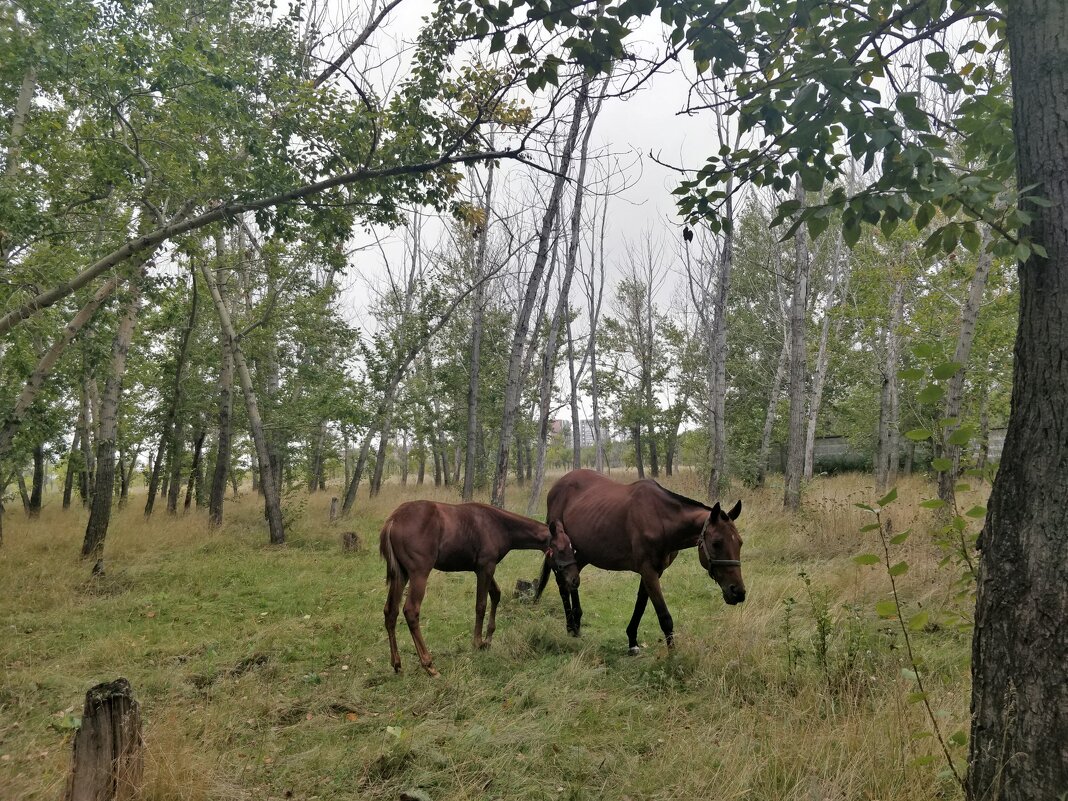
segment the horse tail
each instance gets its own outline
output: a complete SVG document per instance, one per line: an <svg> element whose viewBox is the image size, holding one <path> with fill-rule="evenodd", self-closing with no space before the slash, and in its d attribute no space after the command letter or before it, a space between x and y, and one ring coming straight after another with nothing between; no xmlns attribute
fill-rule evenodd
<svg viewBox="0 0 1068 801"><path fill-rule="evenodd" d="M386 522L380 534L380 554L386 563L386 583L389 584L396 578L401 576L402 571L396 559L393 548L391 538L391 534L394 521L392 515Z"/></svg>
<svg viewBox="0 0 1068 801"><path fill-rule="evenodd" d="M547 584L551 569L550 560L548 556L546 556L543 561L542 571L537 585L535 591L533 602L536 603L540 598Z"/></svg>

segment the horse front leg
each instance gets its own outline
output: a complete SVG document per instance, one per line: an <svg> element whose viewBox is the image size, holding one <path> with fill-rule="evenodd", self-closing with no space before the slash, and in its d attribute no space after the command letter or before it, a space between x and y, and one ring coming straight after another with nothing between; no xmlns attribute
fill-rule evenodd
<svg viewBox="0 0 1068 801"><path fill-rule="evenodd" d="M648 566L641 571L643 585L656 611L660 625L665 637L665 641L668 647L673 647L673 620L666 604L661 587L659 572Z"/></svg>
<svg viewBox="0 0 1068 801"><path fill-rule="evenodd" d="M572 636L579 637L579 630L574 621L571 600L571 593L566 587L562 579L557 576L557 582L564 610L567 632Z"/></svg>
<svg viewBox="0 0 1068 801"><path fill-rule="evenodd" d="M632 656L640 653L640 648L637 637L640 623L645 611L648 602L649 596L644 584L644 581L640 581L634 608L631 620L627 627L626 631L628 636L629 652Z"/></svg>

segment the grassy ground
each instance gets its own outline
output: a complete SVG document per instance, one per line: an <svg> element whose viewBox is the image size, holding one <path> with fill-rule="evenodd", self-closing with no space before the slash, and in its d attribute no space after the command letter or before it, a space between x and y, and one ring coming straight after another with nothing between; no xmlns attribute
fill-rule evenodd
<svg viewBox="0 0 1068 801"><path fill-rule="evenodd" d="M919 704L910 704L901 634L874 614L873 602L888 596L885 570L854 565L852 555L871 548L873 535L856 531L868 521L852 503L875 498L868 476L816 479L800 517L782 513L780 489L741 492L747 602L727 608L691 550L665 573L665 593L677 625L677 649L665 650L653 612L642 621L643 655L626 655L626 633L637 577L588 569L583 573L584 632L580 640L567 637L556 592L535 607L511 598L516 578L534 578L541 564L537 552L514 552L497 571L505 595L492 650L471 651L474 576L433 574L423 609L424 633L443 676L432 681L420 669L403 622L398 632L406 671L393 675L382 620L384 570L377 552L378 528L393 506L411 496L452 499L447 490L392 486L339 526L327 523L328 492L290 502L290 546L269 548L259 502L249 493L227 509L227 526L210 533L201 514L144 521L137 503L114 519L107 543L107 576L93 581L76 554L86 519L81 509L64 513L54 498L36 523L9 514L0 565L0 799L55 799L68 765L72 722L90 685L122 675L133 683L146 723L146 799L395 799L404 790L419 790L432 799L925 799L959 797L955 786L922 758L938 752ZM932 704L948 735L968 721L967 634L931 625L914 635L926 672ZM909 604L939 609L950 595L950 575L936 566L940 554L919 534L902 547L912 569L900 579ZM916 504L932 492L917 479L909 479L893 509L896 530L930 520ZM338 534L356 529L364 545L357 553L342 554ZM692 476L668 482L675 490L697 494Z"/></svg>

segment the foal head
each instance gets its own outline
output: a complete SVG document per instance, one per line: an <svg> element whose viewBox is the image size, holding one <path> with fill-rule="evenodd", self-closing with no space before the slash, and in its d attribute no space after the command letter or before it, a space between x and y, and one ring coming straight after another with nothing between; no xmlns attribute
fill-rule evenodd
<svg viewBox="0 0 1068 801"><path fill-rule="evenodd" d="M697 543L700 561L708 572L710 577L720 585L725 603L732 605L743 602L746 596L745 584L742 578L740 555L742 541L734 522L741 514L741 500L728 512L724 512L717 501L705 522Z"/></svg>
<svg viewBox="0 0 1068 801"><path fill-rule="evenodd" d="M549 524L550 539L546 554L553 570L562 586L569 591L576 591L579 586L579 569L577 563L576 551L561 522L555 521Z"/></svg>

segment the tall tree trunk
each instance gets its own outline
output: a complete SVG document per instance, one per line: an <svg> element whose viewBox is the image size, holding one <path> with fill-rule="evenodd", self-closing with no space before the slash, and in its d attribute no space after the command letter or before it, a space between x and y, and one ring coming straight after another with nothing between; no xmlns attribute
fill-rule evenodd
<svg viewBox="0 0 1068 801"><path fill-rule="evenodd" d="M943 413L945 419L959 419L962 407L964 383L975 333L977 320L994 255L986 250L990 240L990 230L984 225L976 270L969 284L969 292L961 311L960 329L953 359L960 367L950 380L947 389ZM955 486L958 478L961 454L961 447L945 442L940 447L940 455L952 461L952 469L938 473L938 497L947 504L947 510L955 509ZM942 432L947 438L959 428L958 424L949 423Z"/></svg>
<svg viewBox="0 0 1068 801"><path fill-rule="evenodd" d="M789 421L785 478L784 507L792 511L800 510L802 476L804 467L804 408L807 377L805 333L809 274L809 252L805 226L801 225L795 235L795 263L790 318L789 381ZM803 204L805 197L804 190L798 178L796 196Z"/></svg>
<svg viewBox="0 0 1068 801"><path fill-rule="evenodd" d="M226 304L206 263L200 263L201 274L209 289L223 333L224 339L229 349L245 400L248 419L260 468L260 480L265 502L265 515L268 523L270 544L285 544L285 536L279 490L272 472L269 452L252 377L242 351Z"/></svg>
<svg viewBox="0 0 1068 801"><path fill-rule="evenodd" d="M832 271L827 301L821 324L820 337L813 380L808 402L805 448L804 476L807 481L812 479L814 468L814 450L816 433L823 392L829 365L829 343L832 313L837 305L836 299L841 284L844 289L848 280L848 265L842 263L842 233L838 234L831 267ZM841 330L842 319L840 316L834 326L836 340Z"/></svg>
<svg viewBox="0 0 1068 801"><path fill-rule="evenodd" d="M992 492L983 535L972 656L972 723L968 780L973 798L1015 801L1055 797L1068 789L1068 682L1064 681L1068 652L1068 504L1068 366L1068 142L1068 6L1061 0L1016 0L1006 6L1014 115L1018 187L1035 187L1050 205L1020 201L1033 222L1020 228L1020 237L1044 248L1046 258L1033 253L1019 265L1019 325L1016 339L1011 410L1000 467Z"/></svg>
<svg viewBox="0 0 1068 801"><path fill-rule="evenodd" d="M893 285L889 320L885 335L884 363L882 369L882 386L880 398L880 416L879 447L877 453L876 485L878 492L884 492L895 482L899 463L899 440L898 370L900 347L900 328L903 317L904 293L904 280L896 277Z"/></svg>
<svg viewBox="0 0 1068 801"><path fill-rule="evenodd" d="M31 64L26 67L15 102L8 139L8 146L5 158L4 182L13 184L21 167L21 158L22 140L37 85L36 70L35 66ZM0 265L7 265L11 254L6 244L0 246ZM16 30L15 39L19 39L17 15L13 15Z"/></svg>
<svg viewBox="0 0 1068 801"><path fill-rule="evenodd" d="M202 484L202 471L201 460L204 441L206 436L206 432L202 430L195 435L192 458L183 509L187 511L190 509L195 490Z"/></svg>
<svg viewBox="0 0 1068 801"><path fill-rule="evenodd" d="M90 378L87 372L83 377L80 388L81 417L83 425L83 429L81 438L82 460L83 464L79 489L83 507L89 508L95 480L95 462L94 451L95 443L93 435L92 412L89 391Z"/></svg>
<svg viewBox="0 0 1068 801"><path fill-rule="evenodd" d="M726 479L726 452L727 446L725 404L726 391L727 333L727 305L734 255L733 225L724 232L722 249L719 260L713 314L711 365L713 374L711 407L713 422L712 428L713 456L707 491L709 501L715 500L723 489ZM733 201L732 184L728 184L725 212L728 220L733 220Z"/></svg>
<svg viewBox="0 0 1068 801"><path fill-rule="evenodd" d="M466 453L462 501L472 501L476 478L478 449L477 438L479 434L478 403L480 376L481 344L483 329L485 298L485 288L483 281L492 208L491 204L494 173L494 161L488 164L483 200L484 218L482 222L475 262L474 279L477 284L472 300L471 332L468 357L469 371L467 402Z"/></svg>
<svg viewBox="0 0 1068 801"><path fill-rule="evenodd" d="M149 484L144 513L146 517L152 515L163 464L162 454L167 453L166 461L170 469L167 490L163 493L167 499L167 508L170 513L176 513L181 460L181 440L179 419L184 382L184 373L197 313L199 293L195 274L193 274L190 309L186 324L182 332L176 355L175 377L159 446L158 455L149 479Z"/></svg>
<svg viewBox="0 0 1068 801"><path fill-rule="evenodd" d="M572 469L580 469L582 465L582 428L579 416L578 394L579 390L579 378L576 372L575 359L575 352L570 314L566 322L569 386L570 390L569 404L571 413L572 433Z"/></svg>
<svg viewBox="0 0 1068 801"><path fill-rule="evenodd" d="M178 505L182 484L181 479L185 453L185 428L184 423L180 418L175 421L175 425L172 431L170 451L168 457L169 477L166 509L169 514L173 515L177 514Z"/></svg>
<svg viewBox="0 0 1068 801"><path fill-rule="evenodd" d="M99 430L97 445L95 482L90 513L81 552L82 557L95 559L94 573L102 570L104 544L110 520L114 480L119 408L122 384L126 369L128 352L141 302L141 271L131 278L127 292L127 301L114 338L110 368L100 405Z"/></svg>
<svg viewBox="0 0 1068 801"><path fill-rule="evenodd" d="M77 472L77 461L79 453L80 429L76 426L68 456L65 474L62 502L62 508L65 510L69 509L71 501L73 489L75 473Z"/></svg>
<svg viewBox="0 0 1068 801"><path fill-rule="evenodd" d="M28 513L32 519L39 516L41 511L44 487L45 471L44 443L37 443L33 450L33 469Z"/></svg>
<svg viewBox="0 0 1068 801"><path fill-rule="evenodd" d="M221 340L221 364L218 382L219 391L216 457L209 496L209 525L220 526L223 520L226 486L231 467L232 439L233 373L233 358L224 336Z"/></svg>
<svg viewBox="0 0 1068 801"><path fill-rule="evenodd" d="M515 428L515 420L520 401L522 378L521 372L522 356L526 343L530 319L549 257L552 236L580 127L584 104L580 96L575 102L567 138L560 155L556 176L545 213L541 222L536 256L528 279L523 301L518 313L511 345L505 391L499 447L490 503L498 507L504 507L509 459L509 449Z"/></svg>
<svg viewBox="0 0 1068 801"><path fill-rule="evenodd" d="M632 439L635 451L635 459L638 477L640 480L645 478L641 427L639 423L632 427Z"/></svg>
<svg viewBox="0 0 1068 801"><path fill-rule="evenodd" d="M24 475L20 467L16 472L16 480L19 491L24 513L28 516L30 515L30 494L26 484Z"/></svg>

